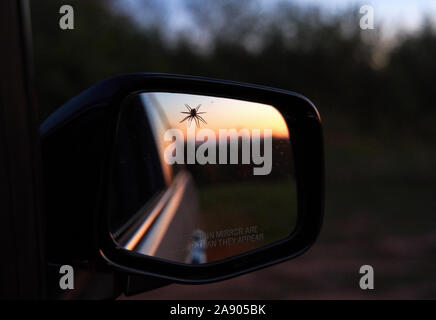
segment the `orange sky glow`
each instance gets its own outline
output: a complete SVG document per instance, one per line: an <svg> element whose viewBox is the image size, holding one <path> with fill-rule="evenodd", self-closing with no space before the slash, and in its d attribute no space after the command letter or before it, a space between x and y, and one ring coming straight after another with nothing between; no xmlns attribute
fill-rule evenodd
<svg viewBox="0 0 436 320"><path fill-rule="evenodd" d="M170 128L176 128L182 130L186 135L186 131L189 121L179 122L187 115L180 112L187 112L186 104L193 108L201 104L198 112L206 112L201 115L208 124L201 123L200 129L197 126L196 130L205 128L213 130L218 137L219 129L234 129L239 130L244 128L249 130L256 129L260 129L262 134L264 129L271 129L273 137L280 138L289 137L288 128L281 114L273 106L246 101L231 99L197 95L159 92L160 93L146 93L147 99L160 109L160 112L164 114ZM191 126L195 126L195 122L191 121Z"/></svg>

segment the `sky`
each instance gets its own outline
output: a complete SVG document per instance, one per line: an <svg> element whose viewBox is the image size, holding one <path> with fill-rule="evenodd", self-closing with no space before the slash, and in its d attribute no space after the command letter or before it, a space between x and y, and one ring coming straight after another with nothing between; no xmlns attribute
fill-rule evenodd
<svg viewBox="0 0 436 320"><path fill-rule="evenodd" d="M319 7L328 14L334 14L350 7L359 7L365 4L373 5L375 17L375 27L382 27L389 34L394 34L404 31L414 31L421 25L427 15L436 20L436 0L334 0L287 0L290 2L295 3L303 7L315 6ZM164 1L157 1L158 5L168 9L169 15L167 20L171 28L179 29L190 26L190 18L184 7L184 0L168 0ZM134 15L141 15L141 10L138 9L145 3L141 0L122 0L125 5L125 9ZM283 0L259 0L262 6L265 8L271 7ZM217 1L215 0L203 0L206 1Z"/></svg>
<svg viewBox="0 0 436 320"><path fill-rule="evenodd" d="M382 24L387 28L397 31L405 30L412 31L418 29L426 16L428 15L436 19L436 1L432 0L364 0L362 1L352 0L295 0L293 1L304 6L313 5L319 6L333 13L341 9L354 6L360 7L361 5L368 4L374 8L374 12L376 23Z"/></svg>
<svg viewBox="0 0 436 320"><path fill-rule="evenodd" d="M288 137L289 135L286 123L279 111L269 105L239 100L196 95L172 93L154 93L150 94L143 94L143 96L151 96L160 106L165 114L166 120L171 128L178 128L186 135L186 130L188 125L188 121L180 122L187 115L180 112L188 112L184 104L188 104L192 109L200 105L199 112L205 112L200 115L205 119L208 125L201 123L201 128L207 128L213 130L218 137L219 129L247 129L251 131L253 129L260 129L262 136L265 129L272 129L272 136L281 137ZM195 122L190 125L195 127Z"/></svg>

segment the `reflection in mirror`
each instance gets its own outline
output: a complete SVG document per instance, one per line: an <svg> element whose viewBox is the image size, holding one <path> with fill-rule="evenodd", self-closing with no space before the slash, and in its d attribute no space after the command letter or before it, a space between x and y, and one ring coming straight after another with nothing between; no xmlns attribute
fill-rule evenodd
<svg viewBox="0 0 436 320"><path fill-rule="evenodd" d="M119 117L111 187L110 228L114 238L120 246L138 253L181 263L196 264L211 262L223 259L252 250L285 238L292 232L296 224L297 212L297 199L290 133L285 121L277 109L269 105L225 98L177 93L154 92L135 94L126 99Z"/></svg>

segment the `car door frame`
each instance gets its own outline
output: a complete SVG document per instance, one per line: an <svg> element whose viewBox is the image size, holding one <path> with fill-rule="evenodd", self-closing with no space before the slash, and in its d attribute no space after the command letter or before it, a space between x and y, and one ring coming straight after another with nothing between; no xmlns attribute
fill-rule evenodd
<svg viewBox="0 0 436 320"><path fill-rule="evenodd" d="M40 299L46 297L44 243L41 188L41 168L37 112L31 53L30 11L28 0L7 0L0 2L0 40L3 44L0 54L0 68L2 72L0 83L0 221L2 228L0 235L0 241L2 245L2 259L0 259L0 298L15 299Z"/></svg>

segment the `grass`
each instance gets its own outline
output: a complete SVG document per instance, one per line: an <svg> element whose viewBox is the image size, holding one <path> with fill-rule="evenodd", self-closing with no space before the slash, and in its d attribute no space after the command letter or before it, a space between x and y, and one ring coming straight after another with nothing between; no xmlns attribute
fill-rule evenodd
<svg viewBox="0 0 436 320"><path fill-rule="evenodd" d="M295 183L290 179L282 180L258 181L244 181L216 184L199 187L200 197L200 206L205 220L206 230L217 230L257 225L260 232L264 232L266 243L277 240L286 236L292 231L296 224L297 210L296 188Z"/></svg>

